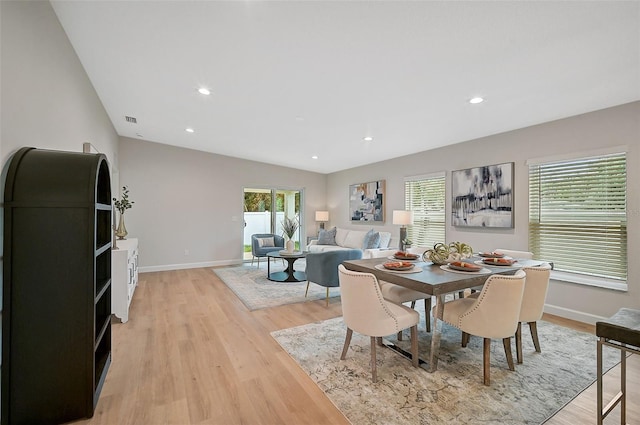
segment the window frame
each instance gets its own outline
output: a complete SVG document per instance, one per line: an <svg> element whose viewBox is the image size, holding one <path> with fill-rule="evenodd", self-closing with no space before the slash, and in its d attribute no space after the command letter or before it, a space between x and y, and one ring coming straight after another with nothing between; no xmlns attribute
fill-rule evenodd
<svg viewBox="0 0 640 425"><path fill-rule="evenodd" d="M594 151L573 153L568 155L531 159L526 162L529 180L527 186L529 190L528 200L529 208L528 216L529 250L535 249L531 234L532 218L536 213L535 208L532 209L532 184L535 183L531 181L532 167L545 166L559 166L563 163L570 163L574 165L580 162L586 162L593 159L602 159L619 155L623 155L624 165L624 215L619 219L620 227L624 229L624 236L627 246L621 249L627 257L624 261L626 269L622 278L609 278L568 270L563 271L557 270L552 270L552 278L556 280L623 291L628 291L628 243L629 239L628 230L628 214L627 209L628 197L628 168L629 154L627 146L618 146ZM548 259L553 262L553 257Z"/></svg>

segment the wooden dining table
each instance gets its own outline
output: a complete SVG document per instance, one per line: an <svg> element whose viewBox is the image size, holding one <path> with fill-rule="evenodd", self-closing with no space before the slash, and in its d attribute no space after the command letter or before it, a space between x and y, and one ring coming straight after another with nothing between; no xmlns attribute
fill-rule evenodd
<svg viewBox="0 0 640 425"><path fill-rule="evenodd" d="M444 303L445 295L462 291L473 287L482 286L488 277L494 274L513 274L522 267L537 266L541 265L545 261L519 259L513 266L498 266L482 265L489 272L469 272L453 271L430 262L416 262L413 272L397 272L384 269L381 265L389 260L385 258L374 258L362 260L351 260L343 262L344 267L352 271L370 273L375 275L377 279L415 290L434 297L436 311L432 328L431 343L428 362L423 359L419 359L420 366L430 372L437 370L437 365L443 324L438 320ZM385 341L385 345L410 358L411 354L389 341ZM471 262L480 261L482 257L473 257L463 261ZM415 268L420 268L418 273Z"/></svg>

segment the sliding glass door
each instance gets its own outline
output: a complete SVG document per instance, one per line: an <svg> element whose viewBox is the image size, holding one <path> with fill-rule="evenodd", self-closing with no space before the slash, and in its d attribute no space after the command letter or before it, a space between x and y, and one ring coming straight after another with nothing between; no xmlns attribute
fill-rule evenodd
<svg viewBox="0 0 640 425"><path fill-rule="evenodd" d="M282 226L285 217L296 220L300 225L293 239L298 251L302 245L301 234L303 225L301 217L301 190L294 190L271 188L244 188L244 195L244 254L244 260L251 260L251 235L256 234L272 234L283 235Z"/></svg>

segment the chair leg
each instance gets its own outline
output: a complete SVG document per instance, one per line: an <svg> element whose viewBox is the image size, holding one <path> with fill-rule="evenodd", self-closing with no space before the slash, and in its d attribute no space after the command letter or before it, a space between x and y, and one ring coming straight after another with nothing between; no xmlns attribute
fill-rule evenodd
<svg viewBox="0 0 640 425"><path fill-rule="evenodd" d="M310 282L308 280L307 283L305 293L305 299L307 296Z"/></svg>
<svg viewBox="0 0 640 425"><path fill-rule="evenodd" d="M340 359L343 360L346 358L346 355L349 347L353 332L352 329L348 328L347 327L347 331L344 345L342 353Z"/></svg>
<svg viewBox="0 0 640 425"><path fill-rule="evenodd" d="M431 297L430 296L424 299L425 309L425 322L426 330L427 332L431 332L431 322L430 318L431 312L431 305L432 305L431 301Z"/></svg>
<svg viewBox="0 0 640 425"><path fill-rule="evenodd" d="M374 383L377 382L377 375L376 354L376 337L371 336L373 337L370 337L371 343L371 360L372 376L372 380Z"/></svg>
<svg viewBox="0 0 640 425"><path fill-rule="evenodd" d="M382 339L382 337L376 337L377 344L378 346L382 346L384 345Z"/></svg>
<svg viewBox="0 0 640 425"><path fill-rule="evenodd" d="M466 347L467 346L470 339L470 334L466 333L467 332L462 332L461 341L461 345L462 347Z"/></svg>
<svg viewBox="0 0 640 425"><path fill-rule="evenodd" d="M412 363L414 367L419 367L418 350L417 325L411 327L411 347L412 359Z"/></svg>
<svg viewBox="0 0 640 425"><path fill-rule="evenodd" d="M329 303L329 287L326 287L326 307L328 307Z"/></svg>
<svg viewBox="0 0 640 425"><path fill-rule="evenodd" d="M503 344L509 368L509 370L514 371L515 371L515 367L514 365L511 347L511 338L509 337L507 338L503 338Z"/></svg>
<svg viewBox="0 0 640 425"><path fill-rule="evenodd" d="M490 384L490 354L491 338L484 338L483 351L483 365L484 385L489 386Z"/></svg>
<svg viewBox="0 0 640 425"><path fill-rule="evenodd" d="M537 328L537 322L529 322L529 325L530 331L533 341L536 352L540 353L541 351L538 337Z"/></svg>
<svg viewBox="0 0 640 425"><path fill-rule="evenodd" d="M522 341L522 329L521 322L518 322L516 333L515 335L516 339L516 347L517 361L518 365L523 363Z"/></svg>
<svg viewBox="0 0 640 425"><path fill-rule="evenodd" d="M403 333L404 332L400 331L397 333L397 337L398 341L402 341L403 339Z"/></svg>
<svg viewBox="0 0 640 425"><path fill-rule="evenodd" d="M415 307L416 302L414 299L411 303L411 308L414 309Z"/></svg>

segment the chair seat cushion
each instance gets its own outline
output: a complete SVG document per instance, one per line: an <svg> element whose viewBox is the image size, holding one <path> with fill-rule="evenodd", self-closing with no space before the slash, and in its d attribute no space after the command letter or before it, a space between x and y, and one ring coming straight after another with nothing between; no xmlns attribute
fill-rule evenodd
<svg viewBox="0 0 640 425"><path fill-rule="evenodd" d="M636 310L627 308L621 308L615 315L606 320L597 322L596 325L596 336L605 338L636 347L640 347L640 310Z"/></svg>
<svg viewBox="0 0 640 425"><path fill-rule="evenodd" d="M460 317L465 313L475 304L477 300L468 297L447 302L444 304L443 315L442 320L447 323L454 326L459 327ZM437 306L432 309L435 318L436 310Z"/></svg>
<svg viewBox="0 0 640 425"><path fill-rule="evenodd" d="M397 304L412 301L423 299L430 297L430 295L394 284L388 282L380 281L380 286L383 297L387 300Z"/></svg>
<svg viewBox="0 0 640 425"><path fill-rule="evenodd" d="M418 312L410 308L405 306L387 302L386 306L392 313L396 317L397 323L397 327L390 333L385 333L382 335L376 335L379 336L385 336L393 334L405 329L412 327L417 325L420 319L420 316Z"/></svg>

